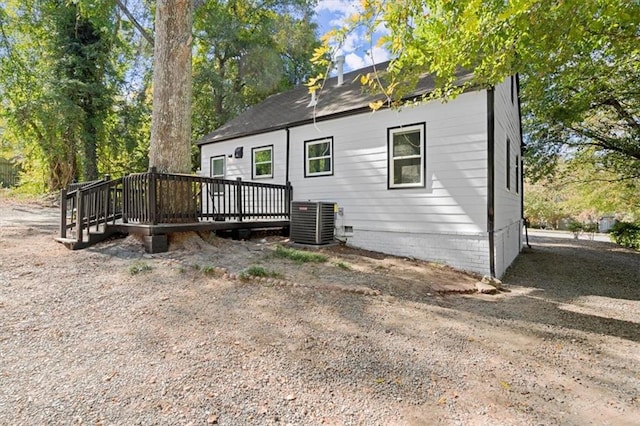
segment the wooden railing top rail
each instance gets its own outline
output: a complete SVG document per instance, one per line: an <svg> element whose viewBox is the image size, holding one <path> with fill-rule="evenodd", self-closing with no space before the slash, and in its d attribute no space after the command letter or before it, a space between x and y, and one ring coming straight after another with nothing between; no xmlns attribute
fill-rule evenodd
<svg viewBox="0 0 640 426"><path fill-rule="evenodd" d="M158 172L148 171L150 172L132 173L122 178L125 179L138 179L142 177L147 177L153 174L155 178L165 179L168 180L177 179L187 181L209 183L224 183L235 184L239 182L244 186L267 188L285 188L290 185L290 183L284 184L275 184L242 180L241 178L233 179L218 178L203 176L189 174L169 173Z"/></svg>

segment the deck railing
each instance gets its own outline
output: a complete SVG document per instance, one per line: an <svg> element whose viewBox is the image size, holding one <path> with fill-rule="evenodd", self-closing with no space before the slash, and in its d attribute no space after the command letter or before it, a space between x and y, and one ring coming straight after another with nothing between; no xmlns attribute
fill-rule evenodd
<svg viewBox="0 0 640 426"><path fill-rule="evenodd" d="M76 241L82 242L85 238L85 232L102 232L108 223L114 224L122 215L122 178L114 180L101 180L88 183L75 185L73 190L63 190L61 194L61 217L60 230L62 238L68 238L68 232L72 233Z"/></svg>
<svg viewBox="0 0 640 426"><path fill-rule="evenodd" d="M75 185L61 193L61 211L60 236L65 239L72 238L81 243L87 241L91 234L105 232L109 223L114 225L121 219L124 224L147 225L197 223L212 221L288 221L290 217L290 205L292 197L292 188L290 184L280 185L205 177L190 175L159 173L152 170L146 173L138 173L114 180L103 180Z"/></svg>
<svg viewBox="0 0 640 426"><path fill-rule="evenodd" d="M184 222L221 221L232 220L236 221L289 220L292 189L290 184L280 185L214 178L191 175L160 173L151 171L146 173L133 174L123 178L123 222L128 223L153 224Z"/></svg>

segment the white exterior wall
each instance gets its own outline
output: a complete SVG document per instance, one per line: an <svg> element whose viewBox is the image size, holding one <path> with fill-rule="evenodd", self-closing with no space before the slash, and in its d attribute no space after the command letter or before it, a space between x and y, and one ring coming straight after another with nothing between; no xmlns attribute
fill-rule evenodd
<svg viewBox="0 0 640 426"><path fill-rule="evenodd" d="M401 111L385 110L346 117L291 129L290 138L290 177L294 190L294 200L335 201L343 213L337 216L337 235L351 245L390 254L440 262L462 269L483 273L489 273L489 254L487 238L487 133L486 92L475 92L462 95L449 103L434 102L418 107L402 109ZM387 128L408 125L426 122L426 184L424 188L388 189L388 171ZM334 167L333 176L304 177L304 141L333 136ZM345 227L350 227L354 232L345 232Z"/></svg>
<svg viewBox="0 0 640 426"><path fill-rule="evenodd" d="M225 155L225 179L230 179L234 180L239 177L243 180L252 180L252 149L260 147L273 145L273 178L265 178L255 179L256 182L276 184L286 184L286 131L282 130L258 135L251 136L240 139L224 141L212 144L202 146L201 153L201 172L203 176L210 176L210 158L222 155ZM237 147L243 147L243 157L239 159L233 157L234 152Z"/></svg>
<svg viewBox="0 0 640 426"><path fill-rule="evenodd" d="M335 201L343 213L337 216L337 235L353 246L385 253L444 263L463 270L489 274L489 255L487 225L487 92L468 92L447 103L436 101L417 107L364 113L292 128L290 132L289 179L293 187L293 200ZM426 122L426 184L424 188L388 189L387 129L393 127ZM267 145L274 145L274 178L260 181L285 184L286 150L286 130L202 146L202 173L208 177L210 157L221 154L230 155L238 145L244 147L244 159L228 159L225 178L234 179L239 176L246 180L251 179L251 148ZM333 176L304 177L304 141L333 136ZM351 232L345 232L345 227L350 227Z"/></svg>
<svg viewBox="0 0 640 426"><path fill-rule="evenodd" d="M515 78L509 78L495 88L495 175L494 179L495 191L495 224L494 251L496 263L496 276L501 277L520 252L522 245L522 221L521 202L522 190L520 182L522 167L515 162L522 160L521 144L520 119L519 114L517 92L515 85ZM507 163L507 138L510 142L510 159ZM511 84L514 84L514 96L512 102L511 95ZM510 187L507 189L507 173L509 173Z"/></svg>

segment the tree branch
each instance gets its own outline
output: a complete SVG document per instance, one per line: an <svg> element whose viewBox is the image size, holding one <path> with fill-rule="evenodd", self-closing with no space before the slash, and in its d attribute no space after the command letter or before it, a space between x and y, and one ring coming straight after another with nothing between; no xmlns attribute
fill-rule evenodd
<svg viewBox="0 0 640 426"><path fill-rule="evenodd" d="M632 114L629 113L618 100L614 98L610 98L605 101L604 104L613 107L620 116L628 123L630 127L636 130L640 130L640 123L635 120Z"/></svg>
<svg viewBox="0 0 640 426"><path fill-rule="evenodd" d="M605 137L587 129L582 129L572 126L567 126L567 128L579 135L593 140L587 144L599 147L603 149L620 153L640 161L640 149L633 149L619 146L614 140ZM577 144L573 144L573 146L579 146L584 144L579 143Z"/></svg>
<svg viewBox="0 0 640 426"><path fill-rule="evenodd" d="M146 39L149 44L153 47L154 43L154 39L152 35L142 26L124 4L121 0L116 0L116 3L118 6L132 23L143 37Z"/></svg>

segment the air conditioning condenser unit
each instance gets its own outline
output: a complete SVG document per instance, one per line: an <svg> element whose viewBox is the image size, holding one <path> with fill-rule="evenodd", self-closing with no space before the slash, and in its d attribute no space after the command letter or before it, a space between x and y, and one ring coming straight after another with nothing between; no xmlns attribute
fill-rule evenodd
<svg viewBox="0 0 640 426"><path fill-rule="evenodd" d="M303 244L318 245L329 244L334 242L334 236L335 218L334 209L335 203L327 202L297 201L293 201L291 207L290 239L295 243Z"/></svg>

